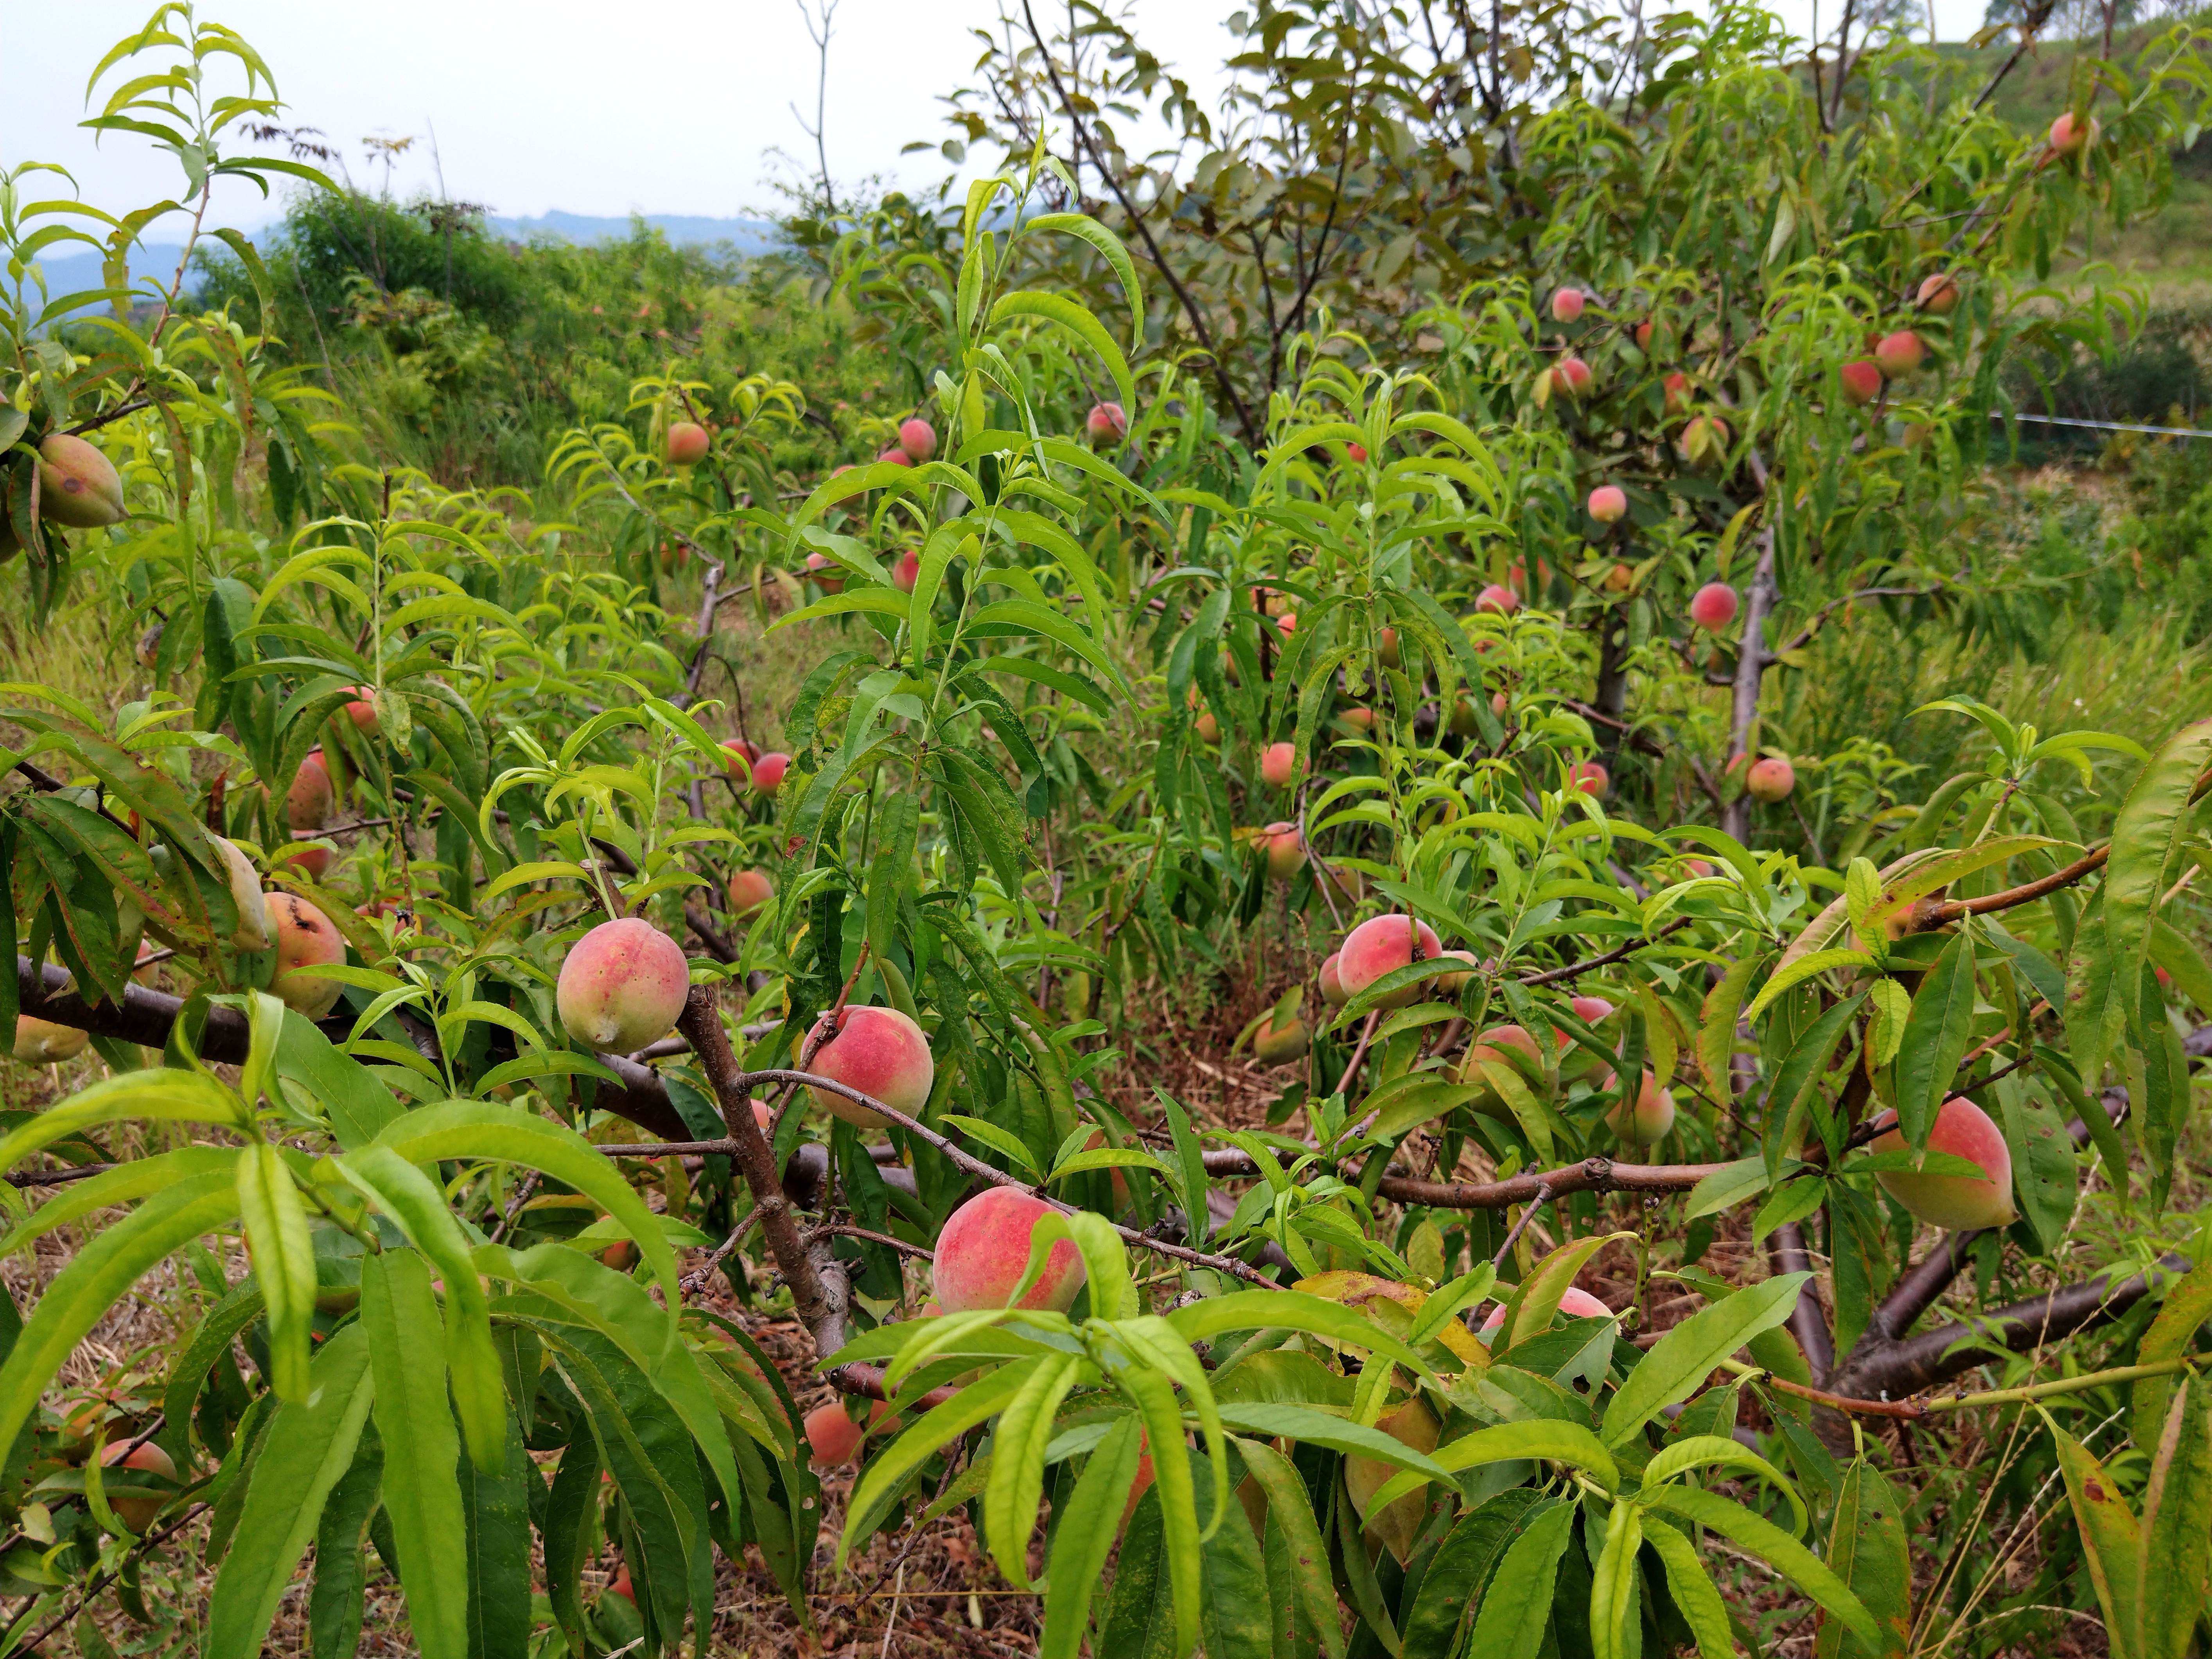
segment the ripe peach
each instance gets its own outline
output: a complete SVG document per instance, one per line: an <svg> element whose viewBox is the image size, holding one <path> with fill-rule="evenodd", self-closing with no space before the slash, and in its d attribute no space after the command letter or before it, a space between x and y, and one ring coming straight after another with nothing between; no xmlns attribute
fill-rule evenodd
<svg viewBox="0 0 2212 1659"><path fill-rule="evenodd" d="M1402 1560L1407 1553L1429 1504L1428 1493L1418 1491L1396 1499L1384 1510L1370 1515L1370 1499L1397 1471L1395 1465L1353 1454L1344 1460L1346 1489L1362 1518L1364 1530L1389 1547ZM1379 1419L1375 1426L1412 1449L1425 1454L1436 1449L1440 1426L1423 1401L1417 1397Z"/></svg>
<svg viewBox="0 0 2212 1659"><path fill-rule="evenodd" d="M1568 356L1552 370L1553 388L1555 394L1569 397L1581 397L1591 389L1594 377L1589 366L1577 356Z"/></svg>
<svg viewBox="0 0 2212 1659"><path fill-rule="evenodd" d="M1627 592L1634 586L1635 574L1632 567L1625 562L1616 562L1606 574L1603 584L1607 591L1613 592Z"/></svg>
<svg viewBox="0 0 2212 1659"><path fill-rule="evenodd" d="M684 1009L689 988L688 963L679 945L641 918L623 918L599 924L570 947L556 979L556 1008L563 1027L571 1037L597 1050L628 1054L666 1034Z"/></svg>
<svg viewBox="0 0 2212 1659"><path fill-rule="evenodd" d="M878 464L884 464L904 467L911 467L914 464L913 458L901 447L895 446L882 452L877 458Z"/></svg>
<svg viewBox="0 0 2212 1659"><path fill-rule="evenodd" d="M1291 612L1285 612L1276 619L1279 632L1287 640L1294 635L1297 623L1297 614Z"/></svg>
<svg viewBox="0 0 2212 1659"><path fill-rule="evenodd" d="M937 435L930 422L918 416L908 418L900 425L898 436L899 447L915 463L927 461L933 456L937 445Z"/></svg>
<svg viewBox="0 0 2212 1659"><path fill-rule="evenodd" d="M1767 757L1756 762L1750 767L1746 783L1747 791L1756 799L1769 804L1779 802L1789 796L1794 788L1794 769L1787 759Z"/></svg>
<svg viewBox="0 0 2212 1659"><path fill-rule="evenodd" d="M1893 1172L1877 1175L1877 1180L1891 1197L1918 1219L1945 1230L1960 1231L2006 1225L2014 1218L2009 1152L2001 1131L1983 1109L1963 1097L1951 1097L1942 1104L1928 1142L1929 1149L1970 1159L1984 1171L1984 1177ZM1876 1153L1904 1149L1905 1142L1895 1126L1895 1113L1885 1112L1877 1122L1889 1127L1871 1143Z"/></svg>
<svg viewBox="0 0 2212 1659"><path fill-rule="evenodd" d="M1202 743L1215 744L1219 742L1219 728L1218 720L1210 709L1200 709L1194 722L1194 730Z"/></svg>
<svg viewBox="0 0 2212 1659"><path fill-rule="evenodd" d="M1723 582L1712 582L1701 586L1693 596L1689 607L1689 616L1695 625L1708 631L1717 632L1725 628L1733 621L1739 609L1739 596L1733 587Z"/></svg>
<svg viewBox="0 0 2212 1659"><path fill-rule="evenodd" d="M1364 465L1369 459L1369 452L1364 445L1355 441L1348 441L1346 446L1345 453L1347 460L1354 465Z"/></svg>
<svg viewBox="0 0 2212 1659"><path fill-rule="evenodd" d="M1613 1005L1604 998L1583 995L1571 998L1571 1007L1576 1018L1590 1025L1595 1026L1611 1016L1614 1011Z"/></svg>
<svg viewBox="0 0 2212 1659"><path fill-rule="evenodd" d="M919 569L919 551L910 548L904 551L895 565L892 573L892 583L899 591L910 594L914 592L918 581Z"/></svg>
<svg viewBox="0 0 2212 1659"><path fill-rule="evenodd" d="M615 1577L608 1586L607 1594L619 1595L629 1601L635 1605L635 1598L634 1587L629 1568L624 1565L618 1571Z"/></svg>
<svg viewBox="0 0 2212 1659"><path fill-rule="evenodd" d="M1086 435L1093 442L1118 441L1127 434L1128 422L1126 413L1119 403L1108 401L1095 404L1086 414L1085 424Z"/></svg>
<svg viewBox="0 0 2212 1659"><path fill-rule="evenodd" d="M822 552L809 552L805 561L805 574L818 586L825 594L836 594L842 591L843 579L836 562Z"/></svg>
<svg viewBox="0 0 2212 1659"><path fill-rule="evenodd" d="M751 917L773 899L775 892L774 880L764 872L756 869L739 872L732 877L728 888L732 914L741 920Z"/></svg>
<svg viewBox="0 0 2212 1659"><path fill-rule="evenodd" d="M1886 378L1894 380L1914 373L1920 368L1924 356L1924 346L1917 333L1909 329L1898 331L1885 337L1875 346L1873 355L1876 366Z"/></svg>
<svg viewBox="0 0 2212 1659"><path fill-rule="evenodd" d="M684 421L672 423L667 429L665 442L666 460L670 465L692 465L703 459L708 453L710 441L708 434L702 427L692 422Z"/></svg>
<svg viewBox="0 0 2212 1659"><path fill-rule="evenodd" d="M337 981L312 972L315 967L343 964L347 952L343 937L318 907L290 893L274 892L265 895L266 910L273 927L277 970L270 989L287 1006L310 1020L323 1018L336 1004L343 988Z"/></svg>
<svg viewBox="0 0 2212 1659"><path fill-rule="evenodd" d="M1933 273L1923 280L1917 291L1916 302L1919 308L1934 315L1946 315L1954 309L1961 298L1961 293L1953 276L1947 273Z"/></svg>
<svg viewBox="0 0 2212 1659"><path fill-rule="evenodd" d="M80 437L55 432L42 440L39 447L40 517L69 528L94 529L117 524L126 516L122 483L116 468L100 451Z"/></svg>
<svg viewBox="0 0 2212 1659"><path fill-rule="evenodd" d="M1253 1051L1258 1059L1269 1065L1283 1064L1296 1060L1306 1052L1310 1041L1309 1033L1302 1020L1294 1017L1284 1025L1273 1024L1271 1015L1269 1023L1264 1024L1256 1030L1253 1037Z"/></svg>
<svg viewBox="0 0 2212 1659"><path fill-rule="evenodd" d="M1371 733L1376 724L1376 712L1370 708L1361 706L1341 710L1338 716L1339 720L1354 732L1364 734Z"/></svg>
<svg viewBox="0 0 2212 1659"><path fill-rule="evenodd" d="M1577 1286L1570 1285L1563 1291L1558 1311L1570 1318L1611 1317L1613 1310L1598 1298ZM1476 1334L1487 1342L1502 1328L1505 1312L1505 1305L1501 1302L1491 1313Z"/></svg>
<svg viewBox="0 0 2212 1659"><path fill-rule="evenodd" d="M1695 465L1715 463L1724 459L1730 442L1730 432L1725 422L1717 416L1701 416L1692 419L1685 428L1680 444L1680 452L1686 459Z"/></svg>
<svg viewBox="0 0 2212 1659"><path fill-rule="evenodd" d="M156 666L164 624L156 621L146 629L137 641L134 654L141 665L150 671ZM0 540L12 540L13 532L3 521L0 521ZM10 548L0 552L0 562L3 563L8 553L16 550Z"/></svg>
<svg viewBox="0 0 2212 1659"><path fill-rule="evenodd" d="M1041 1200L1009 1188L994 1186L965 1202L948 1218L935 1244L933 1284L938 1302L950 1313L1004 1308L1023 1276L1029 1260L1034 1227L1052 1209ZM1085 1282L1085 1271L1079 1251L1071 1239L1060 1239L1052 1243L1042 1273L1018 1305L1025 1309L1065 1311Z"/></svg>
<svg viewBox="0 0 2212 1659"><path fill-rule="evenodd" d="M741 738L723 743L720 747L726 758L726 768L729 776L735 781L749 781L753 768L760 759L763 751L749 740Z"/></svg>
<svg viewBox="0 0 2212 1659"><path fill-rule="evenodd" d="M1656 333L1656 323L1654 319L1647 319L1636 325L1633 337L1638 349L1647 354L1650 352L1653 340Z"/></svg>
<svg viewBox="0 0 2212 1659"><path fill-rule="evenodd" d="M810 1462L817 1467L842 1466L855 1460L867 1435L881 1425L890 1411L887 1401L871 1401L866 1426L854 1420L842 1401L834 1401L807 1414L803 1425L811 1452ZM898 1419L892 1418L889 1426L895 1432Z"/></svg>
<svg viewBox="0 0 2212 1659"><path fill-rule="evenodd" d="M1306 862L1306 855L1296 824L1286 821L1279 821L1267 824L1258 839L1270 874L1277 880L1289 881Z"/></svg>
<svg viewBox="0 0 2212 1659"><path fill-rule="evenodd" d="M1332 1008L1341 1007L1349 999L1350 994L1345 988L1340 977L1340 951L1331 953L1324 961L1318 973L1318 988L1325 1003Z"/></svg>
<svg viewBox="0 0 2212 1659"><path fill-rule="evenodd" d="M210 838L228 868L231 896L238 912L238 925L228 942L234 951L257 951L268 949L272 939L259 876L242 850L227 839L217 836Z"/></svg>
<svg viewBox="0 0 2212 1659"><path fill-rule="evenodd" d="M1626 514L1627 501L1624 491L1618 485L1599 485L1589 492L1586 505L1589 516L1598 523L1609 526L1617 522Z"/></svg>
<svg viewBox="0 0 2212 1659"><path fill-rule="evenodd" d="M1396 669L1401 666L1401 654L1397 630L1387 626L1380 631L1376 657L1387 668Z"/></svg>
<svg viewBox="0 0 2212 1659"><path fill-rule="evenodd" d="M637 1259L637 1252L635 1245L630 1240L619 1240L599 1252L599 1259L603 1265L617 1272L628 1273L633 1268Z"/></svg>
<svg viewBox="0 0 2212 1659"><path fill-rule="evenodd" d="M1507 714L1510 704L1510 699L1507 692L1501 690L1492 695L1491 702L1493 714L1502 718Z"/></svg>
<svg viewBox="0 0 2212 1659"><path fill-rule="evenodd" d="M340 689L356 693L356 700L345 704L344 712L358 731L366 736L375 736L380 729L379 718L373 701L374 692L372 688L356 685Z"/></svg>
<svg viewBox="0 0 2212 1659"><path fill-rule="evenodd" d="M74 1057L85 1048L88 1036L85 1031L43 1021L32 1017L18 1015L12 1055L18 1062L27 1065L57 1064Z"/></svg>
<svg viewBox="0 0 2212 1659"><path fill-rule="evenodd" d="M1463 738L1473 738L1480 730L1473 702L1464 696L1455 699L1449 721L1449 730L1453 735Z"/></svg>
<svg viewBox="0 0 2212 1659"><path fill-rule="evenodd" d="M1580 319L1585 308L1586 296L1580 289L1571 287L1562 287L1555 291L1551 299L1550 308L1553 320L1565 324L1571 324Z"/></svg>
<svg viewBox="0 0 2212 1659"><path fill-rule="evenodd" d="M752 784L756 793L763 796L772 796L776 793L787 773L791 759L789 755L781 751L769 751L762 755L752 769Z"/></svg>
<svg viewBox="0 0 2212 1659"><path fill-rule="evenodd" d="M1438 963L1449 960L1464 963L1467 966L1462 971L1440 971L1431 981L1431 989L1437 994L1448 997L1455 996L1484 964L1470 951L1461 948L1438 952Z"/></svg>
<svg viewBox="0 0 2212 1659"><path fill-rule="evenodd" d="M1633 1100L1617 1102L1604 1115L1607 1124L1623 1142L1638 1146L1654 1146L1672 1129L1675 1115L1675 1104L1670 1091L1660 1086L1655 1074L1648 1068L1643 1072L1639 1087ZM1607 1088L1617 1086L1614 1078L1609 1073L1603 1085Z"/></svg>
<svg viewBox="0 0 2212 1659"><path fill-rule="evenodd" d="M1263 781L1269 786L1279 788L1288 788L1302 769L1301 760L1291 742L1284 741L1268 745L1262 752L1261 771Z"/></svg>
<svg viewBox="0 0 2212 1659"><path fill-rule="evenodd" d="M178 1474L171 1456L151 1441L132 1447L128 1439L106 1446L100 1459L102 1466L151 1474L162 1481L174 1482ZM109 1508L133 1533L144 1534L169 1501L160 1496L127 1494L118 1492L109 1496Z"/></svg>
<svg viewBox="0 0 2212 1659"><path fill-rule="evenodd" d="M1603 800L1610 793L1610 778L1607 769L1598 762L1591 760L1577 763L1571 769L1569 779L1571 787Z"/></svg>
<svg viewBox="0 0 2212 1659"><path fill-rule="evenodd" d="M1520 603L1519 597L1511 588L1496 584L1489 584L1480 592L1476 604L1476 611L1508 614L1516 610Z"/></svg>
<svg viewBox="0 0 2212 1659"><path fill-rule="evenodd" d="M933 1059L925 1034L914 1020L895 1008L848 1005L838 1016L835 1034L817 1050L808 1070L859 1091L909 1117L919 1117L934 1082ZM864 1127L884 1127L890 1120L836 1091L811 1087L812 1097L832 1115Z"/></svg>
<svg viewBox="0 0 2212 1659"><path fill-rule="evenodd" d="M1441 954L1441 942L1431 928L1401 913L1374 917L1352 929L1339 951L1338 976L1349 996L1356 996L1381 977L1416 960L1431 960ZM1421 997L1421 986L1415 982L1391 993L1377 1006L1391 1009L1408 1006Z"/></svg>
<svg viewBox="0 0 2212 1659"><path fill-rule="evenodd" d="M2072 155L2094 145L2100 134L2100 125L2094 117L2090 117L2085 124L2077 120L2071 110L2063 113L2053 121L2049 130L2049 142L2052 149L2061 155Z"/></svg>
<svg viewBox="0 0 2212 1659"><path fill-rule="evenodd" d="M286 821L295 834L303 835L316 830L327 822L334 802L333 785L322 752L316 749L307 755L285 796Z"/></svg>
<svg viewBox="0 0 2212 1659"><path fill-rule="evenodd" d="M1662 381L1664 412L1669 416L1678 415L1686 405L1690 381L1686 375L1679 372L1668 374Z"/></svg>
<svg viewBox="0 0 2212 1659"><path fill-rule="evenodd" d="M1872 360L1859 360L1844 364L1838 370L1842 392L1846 402L1856 406L1863 406L1880 396L1883 384L1883 376L1880 367Z"/></svg>

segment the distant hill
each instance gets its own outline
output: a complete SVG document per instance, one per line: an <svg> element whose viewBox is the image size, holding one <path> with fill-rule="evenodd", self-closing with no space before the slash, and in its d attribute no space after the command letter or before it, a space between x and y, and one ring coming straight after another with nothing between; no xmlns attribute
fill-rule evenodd
<svg viewBox="0 0 2212 1659"><path fill-rule="evenodd" d="M644 222L678 245L727 245L742 257L768 252L779 245L781 234L773 222L763 219L688 216L644 216ZM629 236L634 221L628 217L581 216L556 210L538 216L489 217L486 228L497 239L519 242L550 239L580 245ZM41 259L50 300L102 289L101 256L88 251L70 251ZM129 262L134 284L143 295L149 277L165 287L173 277L183 251L181 244L157 243L132 248ZM267 225L247 233L256 246L264 246L275 227ZM72 315L81 315L103 308L99 303L73 309ZM210 240L204 246L221 253L222 245Z"/></svg>

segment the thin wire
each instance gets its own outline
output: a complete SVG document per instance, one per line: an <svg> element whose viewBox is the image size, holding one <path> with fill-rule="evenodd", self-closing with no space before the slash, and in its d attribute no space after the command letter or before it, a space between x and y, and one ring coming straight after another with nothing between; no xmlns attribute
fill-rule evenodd
<svg viewBox="0 0 2212 1659"><path fill-rule="evenodd" d="M1990 418L2001 421L2008 419L2045 424L2093 429L2195 438L2212 438L2212 430L2103 422L2020 413L2008 416L2002 411L1990 410Z"/></svg>

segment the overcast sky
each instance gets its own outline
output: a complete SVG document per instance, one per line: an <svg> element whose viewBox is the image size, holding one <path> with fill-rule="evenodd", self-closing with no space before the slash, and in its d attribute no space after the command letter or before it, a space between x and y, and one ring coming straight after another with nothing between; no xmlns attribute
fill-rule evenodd
<svg viewBox="0 0 2212 1659"><path fill-rule="evenodd" d="M201 15L234 27L258 48L276 77L290 121L319 126L345 147L356 181L381 185L384 171L364 166L361 139L377 134L418 140L390 178L400 194L437 187L429 141L434 131L447 191L505 215L657 213L728 216L773 206L771 147L812 158L790 104L812 115L817 58L794 0L379 0L375 6L313 0L201 0ZM83 131L85 79L111 44L143 25L151 0L0 0L0 164L48 160L69 167L87 200L115 212L181 192L176 165L135 135ZM828 129L830 168L842 179L887 172L912 185L933 181L945 168L934 153L900 158L902 144L943 137L939 98L966 78L981 49L971 30L995 21L999 0L839 0L831 51ZM1221 27L1237 0L1134 0L1140 39L1200 86L1210 86L1229 39ZM1944 38L1961 39L1980 24L1984 0L1936 0ZM248 186L218 200L222 222L252 228L273 216ZM1785 0L1782 15L1802 29L1811 0Z"/></svg>

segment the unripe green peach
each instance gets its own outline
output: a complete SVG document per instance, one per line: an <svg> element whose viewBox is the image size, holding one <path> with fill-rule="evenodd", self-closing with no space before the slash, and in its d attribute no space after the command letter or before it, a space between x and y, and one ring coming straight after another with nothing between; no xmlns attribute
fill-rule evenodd
<svg viewBox="0 0 2212 1659"><path fill-rule="evenodd" d="M1273 1024L1272 1013L1254 1034L1253 1052L1265 1064L1276 1065L1291 1061L1304 1054L1309 1047L1310 1036L1302 1020L1295 1017L1283 1025Z"/></svg>
<svg viewBox="0 0 2212 1659"><path fill-rule="evenodd" d="M27 1016L18 1016L12 1055L18 1062L27 1065L57 1064L75 1057L85 1048L88 1036L82 1030L53 1024Z"/></svg>
<svg viewBox="0 0 2212 1659"><path fill-rule="evenodd" d="M1052 1211L1043 1201L1007 1187L992 1187L961 1206L948 1219L935 1245L933 1274L936 1298L948 1314L1005 1308L1026 1270L1035 1225ZM1063 1238L1051 1244L1043 1272L1017 1306L1065 1312L1085 1282L1085 1267L1074 1242Z"/></svg>
<svg viewBox="0 0 2212 1659"><path fill-rule="evenodd" d="M265 898L267 913L273 927L277 969L270 989L287 1006L310 1020L322 1019L335 1006L343 988L338 981L312 972L317 967L343 964L346 953L344 938L319 908L292 893L271 892Z"/></svg>
<svg viewBox="0 0 2212 1659"><path fill-rule="evenodd" d="M918 1117L929 1097L934 1079L933 1059L925 1034L915 1022L899 1010L887 1007L848 1005L839 1015L835 1034L817 1050L807 1070L867 1095L908 1117ZM890 1120L842 1094L810 1085L814 1100L834 1115L863 1127L887 1127Z"/></svg>
<svg viewBox="0 0 2212 1659"><path fill-rule="evenodd" d="M48 435L39 445L40 516L67 528L92 529L113 525L126 517L122 482L115 467L100 451L80 437L58 433Z"/></svg>
<svg viewBox="0 0 2212 1659"><path fill-rule="evenodd" d="M600 1051L627 1054L666 1034L683 1011L689 989L688 965L680 945L641 919L624 917L597 926L569 949L556 981L556 1009L568 1036Z"/></svg>

